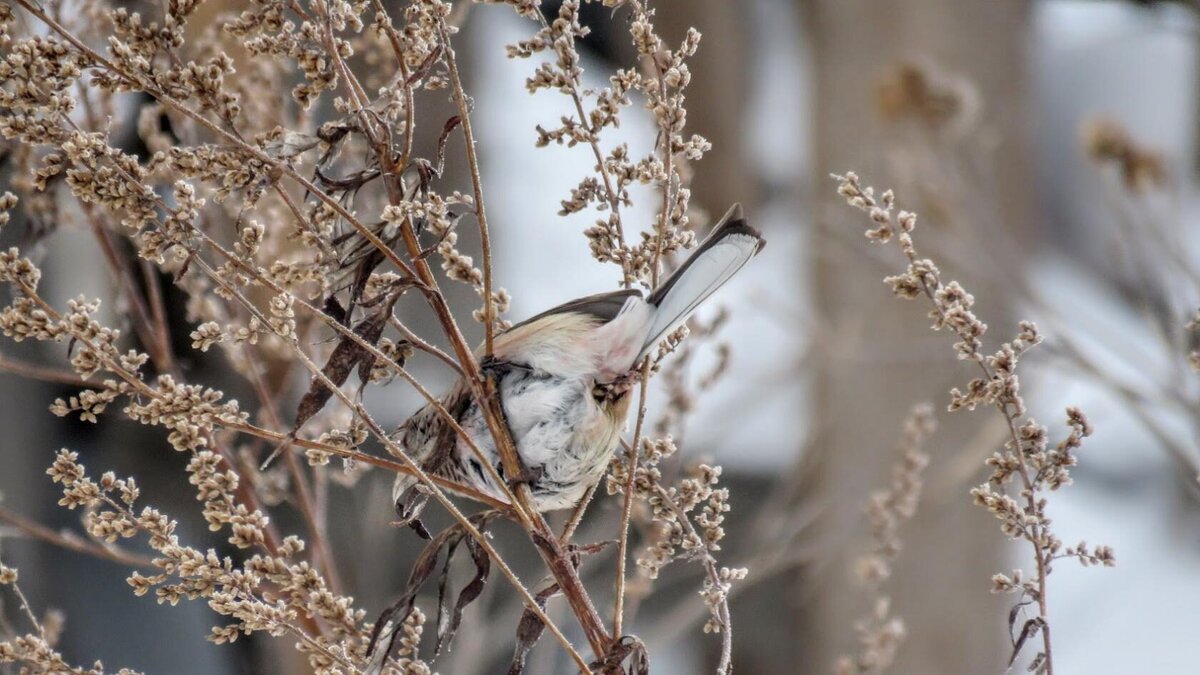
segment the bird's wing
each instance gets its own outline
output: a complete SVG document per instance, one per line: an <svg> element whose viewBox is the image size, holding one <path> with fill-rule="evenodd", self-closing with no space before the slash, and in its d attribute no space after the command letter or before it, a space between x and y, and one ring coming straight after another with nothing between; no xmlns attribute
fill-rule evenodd
<svg viewBox="0 0 1200 675"><path fill-rule="evenodd" d="M513 326L510 330L514 330L532 323L551 315L570 312L584 314L597 318L603 323L607 323L616 317L630 297L641 297L641 292L635 289L626 289L582 297L562 304L540 313Z"/></svg>

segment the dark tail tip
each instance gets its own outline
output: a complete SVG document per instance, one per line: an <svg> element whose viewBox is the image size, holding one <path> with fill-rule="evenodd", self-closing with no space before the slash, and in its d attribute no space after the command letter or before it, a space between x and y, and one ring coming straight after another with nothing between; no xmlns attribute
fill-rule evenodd
<svg viewBox="0 0 1200 675"><path fill-rule="evenodd" d="M759 230L747 224L741 203L734 203L714 228L708 238L715 241L730 234L739 233L751 236L758 240L758 249L760 252L766 243Z"/></svg>

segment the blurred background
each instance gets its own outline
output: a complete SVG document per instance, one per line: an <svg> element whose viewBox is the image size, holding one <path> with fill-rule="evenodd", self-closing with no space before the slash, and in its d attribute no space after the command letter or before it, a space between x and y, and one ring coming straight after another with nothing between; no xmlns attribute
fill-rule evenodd
<svg viewBox="0 0 1200 675"><path fill-rule="evenodd" d="M673 42L692 24L705 35L692 67L688 126L713 142L714 151L694 167L693 206L715 218L737 200L770 242L764 253L700 315L732 314L716 338L732 346L729 374L695 402L681 446L690 460L710 456L724 466L733 502L721 564L751 568L733 602L736 673L829 673L837 656L855 649L853 623L873 602L855 583L850 564L869 544L862 507L871 490L886 485L903 420L914 403L931 401L940 422L918 516L900 532L906 546L886 591L908 628L895 673L998 673L1009 660L1008 597L989 594L991 574L1024 565L1025 550L1004 540L989 513L971 506L968 490L987 478L982 462L1005 438L993 411L945 413L949 387L963 386L972 373L954 360L949 336L930 332L922 306L895 301L879 279L902 268L897 251L867 246L861 215L842 206L828 173L853 170L879 189L894 187L901 207L919 212L918 243L975 295L994 348L1014 335L1018 319L1036 319L1048 341L1022 361L1031 413L1061 437L1064 406L1080 405L1096 427L1070 487L1051 496L1055 531L1066 540L1110 544L1118 554L1116 569L1081 569L1064 562L1049 579L1056 666L1061 673L1194 673L1195 607L1200 606L1199 376L1189 370L1187 322L1200 306L1200 240L1196 189L1200 25L1192 3L1088 0L658 0L658 25ZM460 46L473 96L500 282L514 294L510 317L519 320L565 300L615 287L615 273L592 262L581 233L591 217L558 218L559 203L593 164L589 153L562 147L535 150L533 126L568 113L565 97L525 92L531 63L504 59L504 44L527 37L532 27L503 8L475 6L466 14ZM255 639L220 648L203 641L213 617L202 603L170 608L131 595L122 567L36 543L5 527L2 553L20 566L34 606L59 608L67 618L62 647L70 660L181 674L292 672L290 648ZM59 446L79 450L85 464L137 475L149 501L181 514L193 506L180 463L156 434L125 421L91 425L54 418L47 404L72 390L0 373L0 485L4 508L57 528L74 527L76 516L57 507L45 469ZM402 583L417 545L410 532L388 529L390 477L369 474L349 488L331 484L332 532L352 593L371 614L385 607ZM633 631L648 641L655 674L710 673L718 643L698 630L706 618L694 566L669 574L638 612ZM501 672L511 647L518 606L492 583L485 602L469 609L459 645L436 665L442 674ZM46 292L57 301L109 285L104 269L79 265L91 243L86 233L60 231L45 243ZM622 14L589 4L584 18L593 28L583 66L596 85L631 61ZM371 402L384 423L399 424L419 403L400 382ZM649 120L628 114L618 139L647 150L655 141ZM190 364L197 379L237 389L219 356ZM5 341L0 353L49 363L62 355ZM551 647L537 651L531 673L569 672ZM620 502L601 496L590 520L611 519ZM648 199L625 218L645 226L652 213ZM696 373L717 360L715 349L699 350ZM199 518L185 537L205 538ZM444 385L444 371L416 374ZM210 1L212 15L237 4Z"/></svg>

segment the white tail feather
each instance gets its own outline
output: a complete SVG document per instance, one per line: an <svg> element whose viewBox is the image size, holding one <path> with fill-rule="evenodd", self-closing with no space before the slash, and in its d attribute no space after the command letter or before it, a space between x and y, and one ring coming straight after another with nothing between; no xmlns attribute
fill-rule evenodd
<svg viewBox="0 0 1200 675"><path fill-rule="evenodd" d="M656 312L638 360L654 349L660 340L683 324L700 304L728 281L760 250L764 242L757 232L744 224L740 205L735 205L697 250L661 287L666 291L659 297L651 296L650 301L656 305Z"/></svg>

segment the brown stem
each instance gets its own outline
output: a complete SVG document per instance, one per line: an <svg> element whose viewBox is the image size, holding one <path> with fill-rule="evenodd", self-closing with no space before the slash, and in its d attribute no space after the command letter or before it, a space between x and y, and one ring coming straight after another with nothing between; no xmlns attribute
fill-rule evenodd
<svg viewBox="0 0 1200 675"><path fill-rule="evenodd" d="M400 225L401 237L415 270L415 277L420 281L427 300L452 344L461 365L460 372L474 374L464 378L477 400L484 400L482 385L473 351L469 348L425 257L421 255L421 248L410 219L406 218ZM529 515L532 511L513 494L490 460L483 455L472 439L447 412L443 417L468 444L485 469L493 483L500 488L509 504L513 506L521 523L529 530ZM399 205L403 200L403 189L400 178L400 169L395 165L390 146L370 135L370 140L383 170L384 183L391 205ZM408 81L402 51L397 51L406 97L410 105L412 101L412 83ZM497 447L501 445L498 434L507 435L507 428L492 427L493 436L497 437ZM365 130L370 128L368 119L360 112ZM486 221L481 220L482 234L486 237ZM485 266L489 265L490 249L485 254ZM406 136L412 137L412 126L406 128ZM478 187L478 170L472 176ZM482 196L481 188L476 187L476 195ZM393 37L394 49L398 43L398 38ZM476 209L481 210L482 205L477 200ZM390 17L385 25L391 26ZM520 475L518 471L508 475Z"/></svg>
<svg viewBox="0 0 1200 675"><path fill-rule="evenodd" d="M0 507L0 521L7 523L29 537L68 550L125 565L146 568L154 567L154 563L150 558L130 552L115 546L103 546L76 536L71 533L54 531L34 521L27 519L4 507Z"/></svg>
<svg viewBox="0 0 1200 675"><path fill-rule="evenodd" d="M484 303L485 355L490 357L493 352L493 343L496 318L493 295L491 246L475 139L473 135L470 112L445 20L442 17L439 21L439 36L444 49L445 59L449 72L454 98L458 108L465 145L474 198L474 210L478 224L481 243Z"/></svg>
<svg viewBox="0 0 1200 675"><path fill-rule="evenodd" d="M81 378L73 372L45 367L11 359L0 355L0 371L6 372L36 380L70 385L84 388L97 386L95 384Z"/></svg>
<svg viewBox="0 0 1200 675"><path fill-rule="evenodd" d="M86 202L81 202L82 209L102 253L110 273L117 282L119 294L125 297L133 314L131 324L139 339L145 346L156 366L160 367L168 364L172 361L167 355L169 348L164 350L163 343L153 331L155 322L151 320L151 313L129 270L122 262L112 239L112 235L98 219L92 206Z"/></svg>
<svg viewBox="0 0 1200 675"><path fill-rule="evenodd" d="M482 409L507 475L520 475L520 460L491 383L483 380L473 353L467 345L426 261L419 256L420 248L408 222L401 225L402 236L418 276L431 290L426 296L451 342L463 370L471 375L465 380ZM532 496L527 485L518 485L514 493L507 490L505 481L501 480L496 484L506 491L511 504L575 613L597 658L607 655L610 639L573 565L546 522L533 506ZM470 127L469 111L448 37L448 30L443 19L438 25L464 130L475 201L475 207L483 244L486 343L485 349L490 355L495 316L491 290L491 254L481 182L473 135L467 131ZM390 184L395 182L394 171L390 171L391 153L380 156L386 174L391 176ZM395 39L393 46L403 69L403 53ZM405 88L411 90L411 84L405 79ZM485 462L485 466L491 469L491 462Z"/></svg>
<svg viewBox="0 0 1200 675"><path fill-rule="evenodd" d="M626 569L628 554L629 530L634 494L634 486L639 458L639 451L647 409L648 382L651 374L651 358L646 358L642 366L638 411L633 440L629 447L629 469L624 490L619 537L615 601L613 615L613 634L621 636L625 597ZM663 199L661 216L654 237L654 254L651 266L651 288L658 287L662 252L663 234L670 216L674 172L671 130L663 127L660 131L661 153L663 159L666 182L663 186ZM660 99L667 99L667 86L660 68L655 64ZM640 15L645 14L642 5L634 1L634 11Z"/></svg>
<svg viewBox="0 0 1200 675"><path fill-rule="evenodd" d="M162 367L168 371L176 370L167 312L160 279L156 269L146 260L140 260L144 282L148 290L148 298L153 318L153 328L163 360Z"/></svg>
<svg viewBox="0 0 1200 675"><path fill-rule="evenodd" d="M326 533L320 523L320 518L303 468L295 453L289 452L285 456L285 462L292 480L296 484L298 506L310 534L314 560L318 561L327 579L331 591L336 595L342 595L342 587L338 573L336 563L328 546ZM249 365L247 375L270 425L277 429L284 428L272 396L247 346L243 343L242 347Z"/></svg>
<svg viewBox="0 0 1200 675"><path fill-rule="evenodd" d="M580 501L573 510L566 523L559 539L562 544L566 545L574 535L586 512L601 482L596 482L589 487Z"/></svg>
<svg viewBox="0 0 1200 675"><path fill-rule="evenodd" d="M417 475L411 466L385 458L318 441L294 437L289 443L297 449L313 449L394 472L409 475ZM495 499L466 485L434 475L430 475L430 480L439 486L461 494L490 507L512 515L510 505ZM225 429L253 436L278 443L288 440L289 435L249 424L225 424Z"/></svg>
<svg viewBox="0 0 1200 675"><path fill-rule="evenodd" d="M404 145L398 166L394 168L394 172L403 172L407 167L411 158L413 143L413 133L415 126L414 98L412 86L408 83L409 73L402 41L394 26L388 13L381 0L373 0L377 13L385 17L384 28L394 55L397 61L405 96L405 122Z"/></svg>
<svg viewBox="0 0 1200 675"><path fill-rule="evenodd" d="M1039 610L1039 617L1042 621L1043 650L1045 655L1045 675L1053 675L1053 666L1048 616L1046 557L1042 542L1044 529L1037 523L1031 523L1029 527L1029 533L1026 538L1034 549L1037 573L1037 602ZM1018 475L1021 479L1023 488L1021 495L1025 498L1027 510L1032 513L1039 512L1035 489L1025 460L1023 446L1018 428L1018 419L1016 413L1011 410L1007 401L997 399L995 405L1006 421L1014 452L1018 461ZM951 325L936 297L936 293L923 276L920 281L924 293L931 302L941 322L946 325ZM976 352L971 359L978 365L987 381L993 381L994 374L982 355ZM917 262L915 249L905 253L912 264Z"/></svg>
<svg viewBox="0 0 1200 675"><path fill-rule="evenodd" d="M529 516L528 528L538 549L576 616L597 658L603 658L609 650L611 640L574 566L546 521L534 507L529 485L519 484L516 490L517 502ZM482 248L485 304L486 354L491 354L495 315L492 293L491 251L478 160L470 123L470 114L444 19L439 19L439 32L444 47L455 99L460 113L474 194L476 215L479 223ZM522 464L507 425L493 381L485 381L485 395L482 406L507 475L514 476L522 474ZM478 372L477 367L471 367L468 372Z"/></svg>
<svg viewBox="0 0 1200 675"><path fill-rule="evenodd" d="M403 338L412 344L415 348L430 354L437 358L459 374L459 376L465 376L461 366L451 357L443 351L420 337L413 332L398 319L393 316L389 321L390 325L403 335Z"/></svg>
<svg viewBox="0 0 1200 675"><path fill-rule="evenodd" d="M596 161L597 170L600 174L605 191L605 196L612 213L620 248L625 249L625 240L620 213L621 199L617 191L613 186L614 182L606 165L604 154L599 145L599 130L592 128L584 107L582 95L580 89L582 85L577 72L566 73L568 77L567 92L575 105L580 125L584 130ZM548 30L550 25L539 4L537 14L542 27ZM634 280L628 277L624 279L624 284L627 288L631 286Z"/></svg>
<svg viewBox="0 0 1200 675"><path fill-rule="evenodd" d="M720 589L721 580L710 545L705 538L697 533L687 514L682 510L667 491L660 485L654 485L660 498L672 511L687 535L695 540L704 542L704 553L701 560L714 587ZM717 670L718 675L729 675L732 671L732 631L731 618L727 595L723 595L718 605L718 617L721 622L722 646L720 658Z"/></svg>

